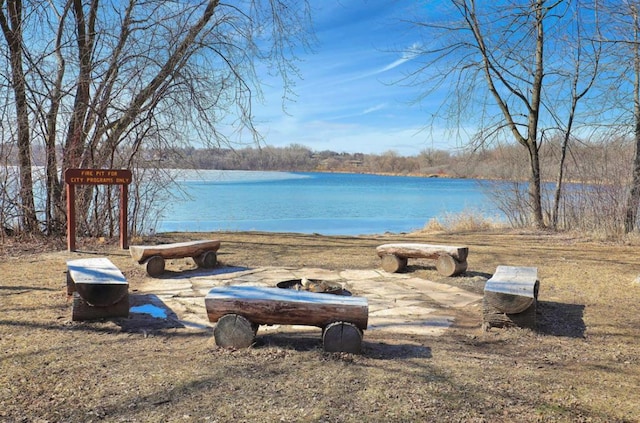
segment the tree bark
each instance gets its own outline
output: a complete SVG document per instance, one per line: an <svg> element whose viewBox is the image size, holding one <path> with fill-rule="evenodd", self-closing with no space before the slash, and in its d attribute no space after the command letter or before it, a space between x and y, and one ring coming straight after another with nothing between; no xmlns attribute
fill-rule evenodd
<svg viewBox="0 0 640 423"><path fill-rule="evenodd" d="M405 270L407 266L408 259L399 257L393 254L387 254L381 257L381 265L384 270L389 273L394 273L401 272Z"/></svg>
<svg viewBox="0 0 640 423"><path fill-rule="evenodd" d="M499 64L494 61L494 56L486 45L480 22L478 20L475 9L475 1L464 5L465 19L473 33L478 49L482 57L482 69L490 91L505 119L507 128L511 131L516 141L528 150L530 170L529 175L529 191L531 212L534 225L539 228L545 228L542 205L541 186L538 139L538 126L544 74L544 23L545 13L544 0L536 0L534 7L535 50L533 59L533 77L528 93L522 92L517 85L509 83L507 71L502 69ZM522 134L507 101L503 90L499 89L496 84L502 84L508 93L521 101L526 109L527 123L527 134Z"/></svg>
<svg viewBox="0 0 640 423"><path fill-rule="evenodd" d="M11 83L16 103L17 134L19 172L20 185L19 192L21 205L20 216L22 229L28 233L40 233L35 207L33 190L30 131L29 120L29 110L26 95L26 83L23 67L22 42L23 38L22 29L22 0L9 0L6 5L7 15L0 9L0 27L8 44L12 78Z"/></svg>
<svg viewBox="0 0 640 423"><path fill-rule="evenodd" d="M228 314L221 317L217 322L214 328L214 338L217 345L224 348L248 348L253 344L258 327L241 315L235 314Z"/></svg>
<svg viewBox="0 0 640 423"><path fill-rule="evenodd" d="M133 245L129 246L129 253L133 259L140 263L153 256L159 256L168 259L191 257L197 257L209 252L216 252L219 248L221 244L219 240L199 240L168 244L152 245Z"/></svg>
<svg viewBox="0 0 640 423"><path fill-rule="evenodd" d="M537 325L537 300L533 301L530 306L521 312L512 314L506 313L490 304L486 297L483 301L483 321L482 328L486 331L493 327L503 328L514 327L519 327L532 329L536 329Z"/></svg>
<svg viewBox="0 0 640 423"><path fill-rule="evenodd" d="M458 275L466 271L468 265L466 261L459 261L453 257L447 254L442 254L437 258L436 263L436 268L438 272L442 275L449 277Z"/></svg>
<svg viewBox="0 0 640 423"><path fill-rule="evenodd" d="M165 261L163 257L159 256L152 256L143 262L146 270L147 274L152 277L157 277L163 274L165 269Z"/></svg>
<svg viewBox="0 0 640 423"><path fill-rule="evenodd" d="M227 314L241 314L253 323L258 324L276 324L317 326L323 328L336 321L350 322L363 330L367 329L368 317L368 303L366 297L344 296L321 293L315 293L285 289L239 285L237 286L222 286L211 289L205 298L205 304L209 320L214 322Z"/></svg>
<svg viewBox="0 0 640 423"><path fill-rule="evenodd" d="M90 304L77 293L75 293L73 298L72 321L83 321L100 319L119 318L127 318L129 315L129 295L125 296L114 304L106 306L95 306Z"/></svg>
<svg viewBox="0 0 640 423"><path fill-rule="evenodd" d="M638 209L640 206L640 51L638 31L638 11L632 7L634 23L634 42L633 46L634 58L634 83L633 87L634 93L634 128L635 154L633 162L631 186L629 192L626 208L624 226L625 233L630 233L636 228Z"/></svg>
<svg viewBox="0 0 640 423"><path fill-rule="evenodd" d="M326 352L344 352L357 354L361 354L363 333L359 328L352 324L345 322L334 322L326 327L323 332L323 347Z"/></svg>

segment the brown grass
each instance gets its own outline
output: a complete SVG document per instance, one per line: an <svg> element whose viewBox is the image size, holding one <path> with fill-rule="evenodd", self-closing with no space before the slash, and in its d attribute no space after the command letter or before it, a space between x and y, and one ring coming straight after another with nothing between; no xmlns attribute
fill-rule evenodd
<svg viewBox="0 0 640 423"><path fill-rule="evenodd" d="M505 223L481 215L473 211L464 211L459 213L446 213L439 217L430 219L425 226L424 231L429 232L446 232L453 233L479 231L485 231L505 227Z"/></svg>
<svg viewBox="0 0 640 423"><path fill-rule="evenodd" d="M215 346L210 331L134 325L126 319L86 323L71 322L71 306L65 295L65 260L94 254L107 255L128 277L132 294L146 280L143 271L117 246L80 239L78 253L66 253L63 241L48 245L4 240L0 264L0 421L15 422L272 422L408 422L419 421L510 422L554 421L611 422L639 421L640 409L636 391L640 383L640 315L639 311L640 285L635 280L640 272L640 258L635 240L619 243L594 242L568 235L498 230L353 237L251 233L215 233L222 242L219 258L223 265L254 266L309 266L333 269L374 268L380 265L373 249L381 243L403 241L470 246L469 271L461 278L441 278L428 260L411 262L409 271L418 276L478 291L477 275L490 275L498 264L537 266L541 282L538 331L519 329L482 331L479 308L458 311L455 326L438 338L365 334L363 355L323 353L318 333L278 333L260 336L256 347L231 352ZM212 234L165 234L147 242L163 242L211 237Z"/></svg>

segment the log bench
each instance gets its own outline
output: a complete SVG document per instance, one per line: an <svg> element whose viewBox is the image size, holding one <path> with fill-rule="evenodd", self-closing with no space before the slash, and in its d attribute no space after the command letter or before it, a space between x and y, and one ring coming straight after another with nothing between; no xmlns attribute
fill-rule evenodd
<svg viewBox="0 0 640 423"><path fill-rule="evenodd" d="M67 295L73 298L72 321L78 321L129 316L129 305L128 282L119 269L108 259L108 258L101 257L97 258L86 258L67 261Z"/></svg>
<svg viewBox="0 0 640 423"><path fill-rule="evenodd" d="M133 245L129 246L130 256L140 264L144 265L147 272L150 276L155 277L159 276L165 271L165 260L170 259L191 257L199 268L214 268L217 264L217 252L220 246L220 241L216 240L199 240L185 242L155 245Z"/></svg>
<svg viewBox="0 0 640 423"><path fill-rule="evenodd" d="M376 250L378 255L381 259L382 268L386 271L390 273L402 272L406 269L409 258L424 258L436 260L436 268L439 273L445 276L453 276L458 275L466 271L467 265L468 247L424 244L418 243L399 243L395 244L384 244L377 247Z"/></svg>
<svg viewBox="0 0 640 423"><path fill-rule="evenodd" d="M275 324L317 326L323 329L322 337L324 350L330 352L341 352L360 353L363 333L368 323L368 300L363 297L337 295L268 287L244 286L225 286L212 288L205 297L205 304L209 321L215 322L214 335L216 345L227 348L246 348L253 344L259 325L271 325Z"/></svg>
<svg viewBox="0 0 640 423"><path fill-rule="evenodd" d="M492 327L510 327L517 326L535 329L536 325L537 301L539 286L539 281L537 275L537 268L533 267L498 266L495 273L485 284L483 303L483 329L488 330Z"/></svg>

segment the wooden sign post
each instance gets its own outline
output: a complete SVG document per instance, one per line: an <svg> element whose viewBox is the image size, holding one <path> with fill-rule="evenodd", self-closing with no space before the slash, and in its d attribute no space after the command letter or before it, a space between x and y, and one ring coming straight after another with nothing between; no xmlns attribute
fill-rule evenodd
<svg viewBox="0 0 640 423"><path fill-rule="evenodd" d="M132 180L132 174L130 170L112 169L66 169L64 176L66 185L67 203L67 239L69 251L75 251L76 231L75 208L75 185L120 185L121 196L120 201L120 216L119 220L120 232L120 245L122 249L128 249L127 219L128 197L128 185Z"/></svg>

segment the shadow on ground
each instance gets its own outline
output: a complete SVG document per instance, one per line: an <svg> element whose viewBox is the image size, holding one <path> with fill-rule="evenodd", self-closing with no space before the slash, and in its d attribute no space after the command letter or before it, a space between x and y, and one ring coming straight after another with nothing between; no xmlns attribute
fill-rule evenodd
<svg viewBox="0 0 640 423"><path fill-rule="evenodd" d="M262 336L259 331L253 348L259 348L272 347L297 351L301 351L322 350L322 334L320 329L317 331L284 332L262 334ZM424 358L432 358L431 348L426 346L413 344L377 342L374 340L367 340L365 331L365 337L362 343L362 355L376 359L401 359Z"/></svg>
<svg viewBox="0 0 640 423"><path fill-rule="evenodd" d="M578 304L570 304L547 301L539 301L537 307L537 331L542 334L555 336L575 338L585 338L586 326L583 319L585 306Z"/></svg>
<svg viewBox="0 0 640 423"><path fill-rule="evenodd" d="M198 276L214 276L246 271L251 270L251 268L238 266L226 266L222 265L211 269L199 268L180 270L165 269L162 275L153 278L156 279L186 279Z"/></svg>

